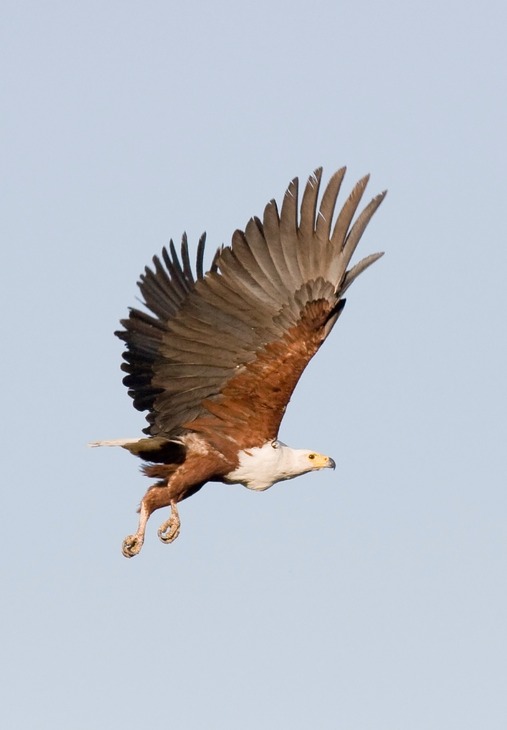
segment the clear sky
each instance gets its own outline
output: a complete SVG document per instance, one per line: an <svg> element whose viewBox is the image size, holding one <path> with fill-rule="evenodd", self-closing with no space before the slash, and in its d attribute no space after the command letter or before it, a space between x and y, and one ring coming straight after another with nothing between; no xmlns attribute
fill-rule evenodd
<svg viewBox="0 0 507 730"><path fill-rule="evenodd" d="M252 729L445 730L507 727L506 452L506 200L507 58L505 3L325 1L192 2L3 1L0 29L2 128L0 221L2 273L2 629L1 726L13 730L123 730L154 727ZM203 229L213 250L275 196L280 202L287 182L323 164L325 181L341 165L348 164L345 191L365 172L372 172L369 194L390 190L360 245L358 256L385 249L387 255L352 285L344 315L296 390L279 435L284 441L333 455L338 469L305 476L257 495L238 486L210 485L181 506L182 535L171 547L160 544L155 531L167 514L156 513L140 557L123 559L120 542L135 529L137 505L149 482L138 472L138 462L121 449L87 450L88 440L136 436L145 425L120 382L121 344L112 333L137 297L136 278L155 253L187 230L193 251Z"/></svg>

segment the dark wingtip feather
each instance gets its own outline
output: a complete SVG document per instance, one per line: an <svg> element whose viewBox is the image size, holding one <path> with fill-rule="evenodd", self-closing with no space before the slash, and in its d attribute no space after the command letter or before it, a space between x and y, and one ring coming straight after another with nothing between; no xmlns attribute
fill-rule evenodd
<svg viewBox="0 0 507 730"><path fill-rule="evenodd" d="M181 258L183 265L183 271L186 278L189 282L194 283L194 278L190 261L188 246L188 240L185 232L182 237L181 250Z"/></svg>
<svg viewBox="0 0 507 730"><path fill-rule="evenodd" d="M196 274L198 279L202 279L204 277L203 264L204 254L205 250L206 234L207 233L203 232L199 239L197 251L196 262Z"/></svg>
<svg viewBox="0 0 507 730"><path fill-rule="evenodd" d="M195 279L190 260L187 236L183 233L181 247L181 259L171 238L168 247L163 247L160 257L154 255L151 267L146 266L138 282L148 312L130 307L129 318L120 320L123 328L114 333L127 345L123 357L122 370L127 374L123 381L129 390L129 395L133 398L135 407L139 410L152 410L155 398L163 391L153 384L154 365L160 353L162 337L167 328L167 322L175 316L195 285ZM197 277L203 279L203 260L205 241L205 234L199 240L196 262Z"/></svg>
<svg viewBox="0 0 507 730"><path fill-rule="evenodd" d="M224 250L224 245L220 245L222 246L218 247L213 257L213 258L210 269L211 272L215 273L218 271L219 267L219 260Z"/></svg>
<svg viewBox="0 0 507 730"><path fill-rule="evenodd" d="M186 276L184 269L181 264L174 245L173 241L171 239L171 253L172 263L174 268L177 272L180 279L184 279ZM184 232L182 236L181 251L183 263L185 263L185 258L189 259L188 258L188 244L186 232Z"/></svg>

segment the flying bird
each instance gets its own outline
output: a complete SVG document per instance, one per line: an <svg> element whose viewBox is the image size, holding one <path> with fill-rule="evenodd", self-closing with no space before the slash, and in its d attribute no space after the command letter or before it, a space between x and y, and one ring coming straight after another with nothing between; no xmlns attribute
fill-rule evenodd
<svg viewBox="0 0 507 730"><path fill-rule="evenodd" d="M157 508L170 507L170 516L157 531L162 542L171 543L181 532L177 505L211 481L239 484L260 492L279 482L316 470L335 467L334 459L312 450L292 448L278 440L279 427L293 391L306 366L328 336L344 308L346 290L382 253L371 254L348 269L349 262L367 225L386 194L376 195L355 218L356 213L368 181L368 175L357 182L333 223L336 202L345 173L345 167L333 174L319 201L322 172L320 167L309 177L298 206L298 179L291 180L279 213L275 200L268 202L262 219L251 217L244 231L234 231L231 244L217 249L208 272L203 269L205 234L199 241L194 275L184 234L179 257L172 241L143 273L138 283L146 309L131 308L117 335L127 345L123 357L124 381L136 409L147 412L146 436L140 439L97 442L93 445L120 445L145 462L142 468L147 477L157 480L140 502L138 531L124 538L122 552L128 559L141 551L149 517Z"/></svg>

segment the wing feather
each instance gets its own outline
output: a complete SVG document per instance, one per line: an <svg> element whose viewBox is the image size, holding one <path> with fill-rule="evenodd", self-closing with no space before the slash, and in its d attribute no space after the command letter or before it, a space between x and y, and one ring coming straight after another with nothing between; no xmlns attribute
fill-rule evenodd
<svg viewBox="0 0 507 730"><path fill-rule="evenodd" d="M263 295L269 297L271 303L276 305L278 298L278 289L260 265L251 247L248 243L244 233L240 231L236 231L233 236L232 241L236 261L242 266L244 271L247 272L247 276L252 278L258 286L262 288Z"/></svg>
<svg viewBox="0 0 507 730"><path fill-rule="evenodd" d="M265 208L263 220L263 228L266 241L273 262L285 287L291 280L291 275L290 270L286 261L280 237L279 217L276 203L273 199Z"/></svg>
<svg viewBox="0 0 507 730"><path fill-rule="evenodd" d="M333 246L340 246L343 248L347 232L350 226L353 217L361 200L363 194L369 179L369 175L366 175L356 183L353 189L339 214L330 240Z"/></svg>
<svg viewBox="0 0 507 730"><path fill-rule="evenodd" d="M314 233L317 204L323 169L321 167L316 169L309 178L305 187L301 205L301 219L299 229L299 236L302 241L308 241L312 240Z"/></svg>
<svg viewBox="0 0 507 730"><path fill-rule="evenodd" d="M148 411L146 434L172 440L188 430L199 432L211 442L235 443L238 448L248 448L275 438L286 406L299 377L332 328L344 307L343 295L355 278L383 254L371 254L347 270L347 266L370 220L386 194L377 195L353 221L368 180L368 175L357 182L333 224L335 207L346 169L339 169L330 180L317 206L323 168L317 168L305 185L300 206L297 177L290 184L283 199L280 214L274 199L265 207L263 219L251 218L244 231L235 231L231 245L218 249L207 274L203 269L205 235L199 241L194 275L185 234L178 254L172 241L141 275L139 285L147 311L131 308L128 318L121 321L123 329L116 333L126 344L122 368L126 373L124 381L137 409Z"/></svg>
<svg viewBox="0 0 507 730"><path fill-rule="evenodd" d="M301 264L304 265L304 261L299 262L298 227L298 196L299 182L296 177L291 182L284 196L280 217L280 239L283 247L285 259L291 272L293 283L297 286L301 285L304 278L302 271Z"/></svg>
<svg viewBox="0 0 507 730"><path fill-rule="evenodd" d="M344 166L332 176L324 192L316 221L316 229L315 233L316 237L321 243L326 244L330 238L332 221L337 199L346 170Z"/></svg>
<svg viewBox="0 0 507 730"><path fill-rule="evenodd" d="M279 291L284 285L283 280L273 260L266 241L263 234L262 223L258 218L252 218L248 223L245 230L244 236L246 240L246 244L249 248L258 265L271 283L275 291ZM239 231L235 233L241 234L243 232Z"/></svg>

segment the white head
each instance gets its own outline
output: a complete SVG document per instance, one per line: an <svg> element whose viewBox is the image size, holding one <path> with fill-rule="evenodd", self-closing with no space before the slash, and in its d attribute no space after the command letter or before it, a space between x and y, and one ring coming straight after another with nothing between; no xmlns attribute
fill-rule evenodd
<svg viewBox="0 0 507 730"><path fill-rule="evenodd" d="M239 466L225 477L225 481L232 483L240 483L250 489L261 491L269 488L276 482L293 478L302 474L325 468L335 468L334 460L317 452L303 449L293 449L278 440L268 442L261 446L239 452Z"/></svg>

